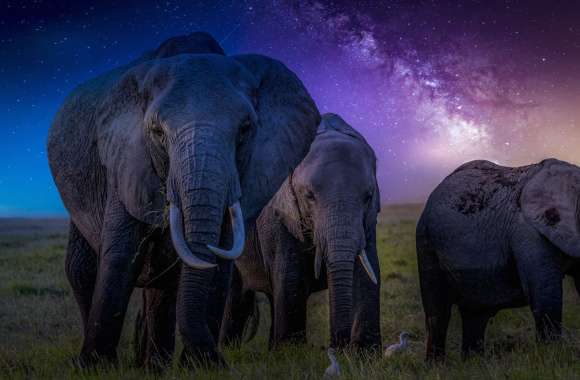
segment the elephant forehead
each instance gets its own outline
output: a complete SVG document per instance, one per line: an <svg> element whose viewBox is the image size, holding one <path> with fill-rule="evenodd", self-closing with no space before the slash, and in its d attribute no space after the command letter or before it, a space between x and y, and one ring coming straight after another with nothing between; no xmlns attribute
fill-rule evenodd
<svg viewBox="0 0 580 380"><path fill-rule="evenodd" d="M177 56L147 61L136 67L131 72L142 79L142 91L154 89L163 90L168 85L176 87L190 88L197 86L204 86L206 91L213 91L213 86L220 88L224 86L257 87L257 82L254 76L242 65L238 61L231 58L213 54L182 54Z"/></svg>
<svg viewBox="0 0 580 380"><path fill-rule="evenodd" d="M183 55L178 57L168 58L166 62L154 66L146 75L143 86L143 92L150 91L153 98L150 111L161 117L170 117L177 113L201 110L208 112L218 111L222 114L239 111L244 111L251 102L249 98L256 85L256 79L237 62L229 58L215 55Z"/></svg>
<svg viewBox="0 0 580 380"><path fill-rule="evenodd" d="M177 120L181 115L185 122L200 121L206 120L215 123L232 119L237 119L248 112L251 103L239 92L235 90L232 86L225 85L199 86L184 86L177 84L167 89L150 107L149 113L153 113L161 120L172 126L173 122ZM204 93L202 88L208 88L208 91Z"/></svg>
<svg viewBox="0 0 580 380"><path fill-rule="evenodd" d="M324 153L317 155L302 163L297 171L297 181L301 182L311 188L313 188L320 192L333 191L338 189L358 194L360 192L366 191L375 184L372 162L366 159L355 150L349 150L345 151L335 150L330 154Z"/></svg>
<svg viewBox="0 0 580 380"><path fill-rule="evenodd" d="M313 165L320 165L337 164L347 166L352 166L360 168L371 168L374 160L374 156L364 144L353 138L338 132L329 132L322 135L318 135L314 141L309 152L305 158L304 163L306 166Z"/></svg>

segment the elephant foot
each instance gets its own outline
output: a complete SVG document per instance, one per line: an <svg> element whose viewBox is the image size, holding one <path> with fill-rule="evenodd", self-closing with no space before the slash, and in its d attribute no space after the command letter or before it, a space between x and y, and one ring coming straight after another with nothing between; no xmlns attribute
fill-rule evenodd
<svg viewBox="0 0 580 380"><path fill-rule="evenodd" d="M368 342L354 341L350 343L350 346L355 352L367 354L369 355L380 354L382 353L382 346L380 342Z"/></svg>
<svg viewBox="0 0 580 380"><path fill-rule="evenodd" d="M352 334L350 340L350 345L354 351L367 353L371 354L375 353L382 353L382 348L381 337L380 333L378 334L374 334Z"/></svg>
<svg viewBox="0 0 580 380"><path fill-rule="evenodd" d="M94 368L98 366L109 366L116 367L118 363L118 359L116 353L100 354L93 351L91 352L83 352L75 359L73 359L73 365L78 368L83 369L90 369Z"/></svg>
<svg viewBox="0 0 580 380"><path fill-rule="evenodd" d="M269 349L272 351L278 350L284 347L290 346L303 345L307 343L306 335L305 332L296 332L283 337L284 338L280 338L273 340L270 344Z"/></svg>
<svg viewBox="0 0 580 380"><path fill-rule="evenodd" d="M134 351L135 355L135 365L138 367L144 367L146 362L146 351L144 339L146 339L146 335L144 332L144 320L141 309L139 310L136 317L134 329L133 344Z"/></svg>
<svg viewBox="0 0 580 380"><path fill-rule="evenodd" d="M432 366L439 366L445 364L446 360L446 354L444 353L438 353L430 352L432 353L427 353L426 357L426 361L427 365Z"/></svg>
<svg viewBox="0 0 580 380"><path fill-rule="evenodd" d="M171 365L172 360L172 356L168 353L164 354L160 353L149 353L140 360L136 360L136 366L139 368L144 368L148 372L152 374L161 374L167 370Z"/></svg>
<svg viewBox="0 0 580 380"><path fill-rule="evenodd" d="M330 347L340 351L346 350L349 348L350 344L350 334L335 334L331 339Z"/></svg>
<svg viewBox="0 0 580 380"><path fill-rule="evenodd" d="M171 360L161 357L154 357L144 362L143 366L148 373L155 374L163 374L170 366Z"/></svg>
<svg viewBox="0 0 580 380"><path fill-rule="evenodd" d="M170 366L173 354L173 350L165 349L160 351L160 347L151 347L152 343L154 346L154 338L147 333L141 311L139 311L136 318L135 325L134 339L133 344L135 355L135 366L139 368L144 368L149 372L156 374L164 372L166 368Z"/></svg>
<svg viewBox="0 0 580 380"><path fill-rule="evenodd" d="M229 368L222 354L218 351L214 349L188 349L184 348L181 355L180 361L182 366L190 369L199 368L209 369L218 368Z"/></svg>

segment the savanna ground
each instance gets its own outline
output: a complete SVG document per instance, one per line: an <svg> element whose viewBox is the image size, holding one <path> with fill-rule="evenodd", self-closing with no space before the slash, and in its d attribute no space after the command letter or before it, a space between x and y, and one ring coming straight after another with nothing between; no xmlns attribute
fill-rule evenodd
<svg viewBox="0 0 580 380"><path fill-rule="evenodd" d="M144 379L161 377L171 379L183 378L256 379L320 379L328 363L324 349L328 340L326 293L322 292L310 299L308 327L309 344L302 346L288 347L276 352L267 351L268 311L265 302L260 304L262 318L258 334L254 340L236 349L224 349L224 354L235 371L198 371L193 375L175 365L162 375L148 374L133 365L132 328L140 292L134 293L119 350L120 363L117 368L103 367L88 371L77 370L71 363L81 344L81 335L79 313L64 274L63 265L66 242L66 220L0 220L0 377L5 378ZM419 294L415 252L414 229L421 206L384 206L379 226L378 243L381 262L382 290L381 304L383 340L393 343L402 329L415 334L409 350L395 358L369 357L341 354L339 358L344 378L368 379L373 378L395 379L426 378L442 379L479 378L541 379L564 378L580 378L580 300L569 280L565 282L564 322L566 327L566 338L561 342L547 346L536 345L531 317L527 308L503 311L492 320L487 333L487 352L485 358L475 358L465 362L459 360L460 321L455 310L450 326L448 345L448 360L445 365L430 367L424 364L424 336L423 317Z"/></svg>

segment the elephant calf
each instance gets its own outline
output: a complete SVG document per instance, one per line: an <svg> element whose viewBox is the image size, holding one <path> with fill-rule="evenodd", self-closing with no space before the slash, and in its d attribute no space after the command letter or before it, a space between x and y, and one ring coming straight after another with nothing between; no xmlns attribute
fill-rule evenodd
<svg viewBox="0 0 580 380"><path fill-rule="evenodd" d="M375 177L375 155L363 137L336 115L329 114L324 116L316 137L306 157L286 180L273 198L262 211L253 228L249 231L244 254L237 260L221 332L221 342L229 343L241 340L247 322L254 310L255 291L265 292L270 302L272 315L270 349L284 342L305 342L307 299L313 292L328 288L329 292L331 343L332 347L343 347L350 343L356 347L380 347L381 340L379 321L379 266L376 249L375 229L380 197Z"/></svg>
<svg viewBox="0 0 580 380"><path fill-rule="evenodd" d="M442 359L445 354L445 341L452 303L458 305L463 323L462 352L464 357L472 352L482 352L486 323L499 309L530 305L535 321L538 340L558 338L561 333L562 305L562 280L564 274L574 276L577 291L580 285L580 217L580 167L551 158L534 165L515 168L502 167L486 161L475 161L463 165L444 180L431 194L417 227L417 251L422 300L426 318L427 337L427 360Z"/></svg>

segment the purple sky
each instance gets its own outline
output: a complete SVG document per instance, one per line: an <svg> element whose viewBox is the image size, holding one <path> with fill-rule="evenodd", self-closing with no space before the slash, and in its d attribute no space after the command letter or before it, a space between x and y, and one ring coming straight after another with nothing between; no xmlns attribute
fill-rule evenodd
<svg viewBox="0 0 580 380"><path fill-rule="evenodd" d="M380 191L385 202L423 201L443 177L465 160L486 159L506 165L524 165L551 156L580 164L580 5L552 3L538 8L526 2L413 2L369 2L265 1L159 2L129 1L119 5L106 1L84 3L51 1L5 3L0 10L0 73L0 109L5 116L0 128L0 151L5 155L0 166L0 215L60 214L64 212L48 170L44 149L49 124L65 95L77 84L104 71L129 61L171 36L202 30L212 33L230 54L252 52L267 54L285 62L303 80L322 112L336 112L364 134L377 153Z"/></svg>

